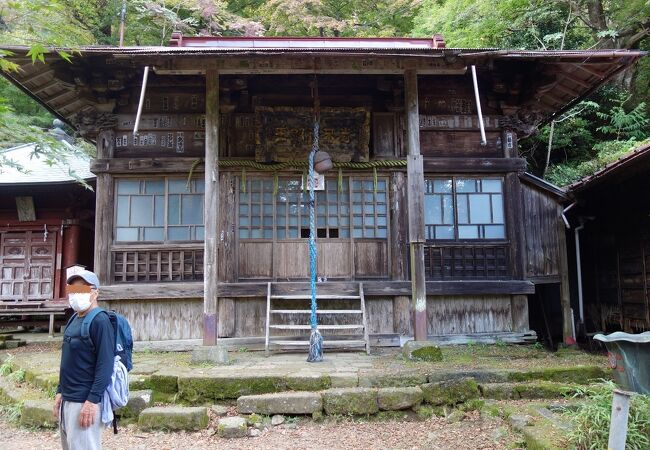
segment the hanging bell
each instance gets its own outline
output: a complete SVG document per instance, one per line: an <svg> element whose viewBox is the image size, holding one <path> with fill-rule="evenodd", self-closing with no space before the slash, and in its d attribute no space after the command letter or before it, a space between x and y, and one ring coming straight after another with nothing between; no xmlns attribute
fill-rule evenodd
<svg viewBox="0 0 650 450"><path fill-rule="evenodd" d="M314 170L319 173L323 173L333 168L333 164L332 160L330 156L327 152L323 151L318 151L314 156Z"/></svg>

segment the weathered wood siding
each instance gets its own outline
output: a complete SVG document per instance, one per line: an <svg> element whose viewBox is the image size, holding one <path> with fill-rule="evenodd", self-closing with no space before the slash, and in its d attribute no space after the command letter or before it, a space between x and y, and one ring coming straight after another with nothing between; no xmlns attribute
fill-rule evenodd
<svg viewBox="0 0 650 450"><path fill-rule="evenodd" d="M523 214L525 237L525 278L547 277L552 276L556 277L560 275L559 266L560 253L558 235L558 223L561 219L562 208L554 197L522 182L523 206Z"/></svg>
<svg viewBox="0 0 650 450"><path fill-rule="evenodd" d="M131 325L134 341L193 339L202 339L203 317L203 299L184 299L182 300L151 300L147 301L137 300L125 300L113 302L100 302L100 306L113 310L125 316Z"/></svg>
<svg viewBox="0 0 650 450"><path fill-rule="evenodd" d="M510 296L473 296L461 297L428 296L427 301L428 335L435 335L502 332L513 331L513 323Z"/></svg>

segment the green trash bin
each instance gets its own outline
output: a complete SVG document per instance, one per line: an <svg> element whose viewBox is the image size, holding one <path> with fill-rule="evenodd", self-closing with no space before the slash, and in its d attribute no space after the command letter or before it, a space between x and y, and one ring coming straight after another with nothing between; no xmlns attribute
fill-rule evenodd
<svg viewBox="0 0 650 450"><path fill-rule="evenodd" d="M598 334L594 336L594 339L605 343L608 352L609 366L613 369L615 382L624 389L647 395L650 395L650 331L638 334L633 334L621 332L616 332L608 335Z"/></svg>

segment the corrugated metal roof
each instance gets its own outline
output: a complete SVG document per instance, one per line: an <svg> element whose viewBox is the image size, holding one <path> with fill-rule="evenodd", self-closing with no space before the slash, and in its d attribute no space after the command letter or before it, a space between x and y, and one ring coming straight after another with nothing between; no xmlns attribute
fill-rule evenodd
<svg viewBox="0 0 650 450"><path fill-rule="evenodd" d="M35 153L36 144L27 144L0 151L4 157L16 163L27 171L22 172L12 167L0 167L0 185L27 184L67 183L76 181L73 173L82 179L87 180L95 179L95 175L90 172L90 157L72 155L67 157L64 162L57 162L50 164L44 156ZM69 143L63 142L63 144L72 147Z"/></svg>

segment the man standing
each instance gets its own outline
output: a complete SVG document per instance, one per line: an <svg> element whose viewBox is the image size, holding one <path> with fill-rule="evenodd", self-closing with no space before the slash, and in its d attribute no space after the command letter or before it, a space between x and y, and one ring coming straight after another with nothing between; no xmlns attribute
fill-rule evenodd
<svg viewBox="0 0 650 450"><path fill-rule="evenodd" d="M110 381L114 362L115 340L114 329L107 314L98 313L89 326L89 339L84 339L81 334L81 325L87 313L98 306L97 302L100 284L95 273L85 270L68 278L67 282L71 287L69 297L70 304L77 316L65 329L63 341L59 380L53 414L58 418L63 450L90 450L101 449L101 402L105 391Z"/></svg>

